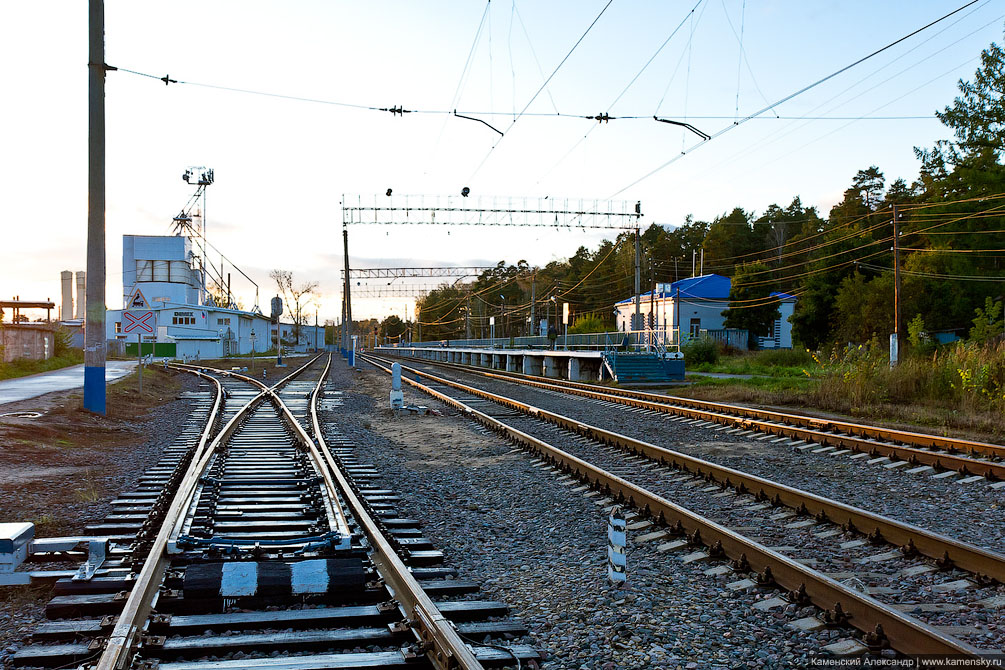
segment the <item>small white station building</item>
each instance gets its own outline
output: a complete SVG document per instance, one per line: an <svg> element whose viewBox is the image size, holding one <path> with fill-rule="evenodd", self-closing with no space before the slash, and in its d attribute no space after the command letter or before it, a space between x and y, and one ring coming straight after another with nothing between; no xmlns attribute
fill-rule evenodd
<svg viewBox="0 0 1005 670"><path fill-rule="evenodd" d="M655 290L640 295L640 312L648 324L650 313L654 317L652 322L659 337L669 344L677 344L675 334L680 332L680 344L706 335L718 339L716 335L725 331L723 311L729 307L730 278L715 273L680 280L674 283L658 283ZM794 311L796 298L790 294L775 292L770 295L780 298L779 317L771 326L768 333L758 333L759 347L764 348L792 348L791 324L789 320ZM617 327L620 331L627 332L631 330L631 318L635 311L634 296L615 303Z"/></svg>

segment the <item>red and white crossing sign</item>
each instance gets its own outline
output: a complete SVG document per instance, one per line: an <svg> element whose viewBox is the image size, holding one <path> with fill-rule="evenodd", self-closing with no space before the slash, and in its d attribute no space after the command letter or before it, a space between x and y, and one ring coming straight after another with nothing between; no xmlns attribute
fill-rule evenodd
<svg viewBox="0 0 1005 670"><path fill-rule="evenodd" d="M154 312L150 311L123 311L122 331L125 333L145 333L154 334Z"/></svg>

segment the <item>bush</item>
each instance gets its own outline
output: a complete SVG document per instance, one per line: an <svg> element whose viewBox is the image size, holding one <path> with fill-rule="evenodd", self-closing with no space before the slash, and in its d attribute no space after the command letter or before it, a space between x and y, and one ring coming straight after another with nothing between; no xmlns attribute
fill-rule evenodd
<svg viewBox="0 0 1005 670"><path fill-rule="evenodd" d="M601 319L592 315L580 317L575 319L573 325L569 326L568 334L576 334L597 333L606 331L605 325Z"/></svg>
<svg viewBox="0 0 1005 670"><path fill-rule="evenodd" d="M803 349L768 349L759 351L752 357L752 363L762 366L771 367L804 367L813 364L814 360L811 354L807 351Z"/></svg>
<svg viewBox="0 0 1005 670"><path fill-rule="evenodd" d="M1003 318L1003 303L988 297L985 302L984 308L975 309L974 325L970 331L970 338L977 342L986 342L1003 335L1003 325L1005 325L1005 318Z"/></svg>
<svg viewBox="0 0 1005 670"><path fill-rule="evenodd" d="M685 362L690 365L696 365L704 363L713 364L717 363L719 359L719 351L716 343L709 339L705 338L691 340L686 344L682 348L685 358Z"/></svg>
<svg viewBox="0 0 1005 670"><path fill-rule="evenodd" d="M63 328L59 328L54 333L54 346L53 357L60 357L68 353L71 349L72 337L69 331Z"/></svg>

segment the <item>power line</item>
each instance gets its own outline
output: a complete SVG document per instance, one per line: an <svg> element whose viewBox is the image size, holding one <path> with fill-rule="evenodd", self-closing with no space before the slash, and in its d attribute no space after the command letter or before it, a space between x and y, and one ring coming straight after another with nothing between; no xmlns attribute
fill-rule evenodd
<svg viewBox="0 0 1005 670"><path fill-rule="evenodd" d="M1005 283L1005 276L995 277L965 275L945 274L922 272L900 269L900 273L913 276L951 281L967 281L982 282ZM895 271L892 268L888 268L867 263L857 263L861 266L871 270L887 273Z"/></svg>

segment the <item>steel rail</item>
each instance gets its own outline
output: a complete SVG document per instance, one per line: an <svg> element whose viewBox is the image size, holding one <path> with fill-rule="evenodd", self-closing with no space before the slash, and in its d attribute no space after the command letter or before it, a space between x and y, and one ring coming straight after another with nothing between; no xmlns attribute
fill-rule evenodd
<svg viewBox="0 0 1005 670"><path fill-rule="evenodd" d="M955 455L953 451L1005 458L1005 447L993 444L852 423L842 421L645 392L614 388L500 371L487 371L466 366L415 358L421 362L530 386L668 413L712 421L744 429L809 440L827 446L837 446L855 451L894 457L915 464L927 465L939 469L957 471L965 475L981 475L992 480L1005 480L1005 462L989 461ZM942 453L915 447L929 447L949 450ZM841 435L825 431L840 430L851 434ZM875 441L869 437L889 440L888 444ZM916 445L902 447L894 442Z"/></svg>
<svg viewBox="0 0 1005 670"><path fill-rule="evenodd" d="M409 625L418 637L427 658L437 670L478 670L483 667L471 649L463 641L448 619L442 614L385 537L377 524L353 489L340 464L325 442L317 411L317 399L331 363L330 355L329 362L311 398L310 409L313 432L332 474L338 482L343 494L343 499L350 508L371 546L370 559L378 573L390 588L394 597L405 611ZM310 439L301 427L300 432L303 439Z"/></svg>
<svg viewBox="0 0 1005 670"><path fill-rule="evenodd" d="M576 457L408 377L402 377L406 382L460 410L469 416L542 454L545 459L588 483L624 497L629 504L686 534L692 542L710 546L710 555L726 556L747 571L758 572L761 582L773 582L788 592L795 602L810 602L829 613L832 618L842 620L876 639L886 639L895 650L908 655L957 655L977 657L984 652L933 627L845 586L841 583L651 492ZM463 386L419 371L420 375L457 388ZM368 356L362 357L386 372L391 371ZM476 395L485 397L492 394L479 390Z"/></svg>
<svg viewBox="0 0 1005 670"><path fill-rule="evenodd" d="M603 443L619 447L723 485L796 510L802 514L809 515L867 535L877 542L881 540L899 547L906 553L918 553L940 561L944 567L953 565L970 573L1005 583L1005 556L931 531L777 482L610 431L503 396L431 375L404 365L404 369L504 405Z"/></svg>
<svg viewBox="0 0 1005 670"><path fill-rule="evenodd" d="M308 439L303 445L310 457L321 477L328 497L328 506L336 522L336 530L345 535L350 535L348 520L342 508L337 504L338 496L340 492L334 481L328 476L325 462L322 453L314 442ZM231 371L227 371L211 368L216 372L237 378L257 386L262 389L263 393L271 395L273 401L279 409L287 414L287 419L295 429L301 429L300 423L289 410L276 391L312 365L324 355L319 354L297 370L278 382L271 387L254 378ZM184 519L180 517L176 522L172 535L171 542L176 541L179 537ZM320 379L324 379L330 366L330 354L324 371ZM320 387L316 385L315 390Z"/></svg>
<svg viewBox="0 0 1005 670"><path fill-rule="evenodd" d="M129 666L144 623L152 611L169 562L167 550L172 531L179 518L184 516L199 479L215 449L235 432L242 417L268 395L268 390L264 390L239 409L211 442L210 435L221 408L224 395L220 381L204 373L206 367L177 364L169 367L195 374L214 381L217 388L217 398L188 469L174 496L142 569L136 577L133 587L95 665L96 670L123 670ZM278 382L278 386L298 375L312 363L309 363Z"/></svg>

